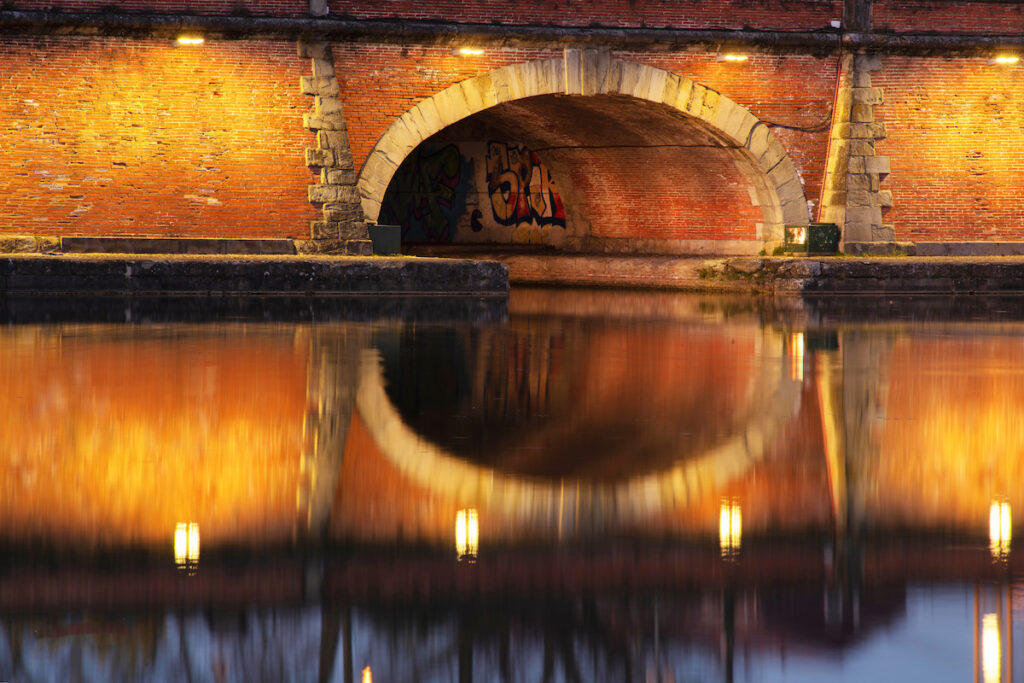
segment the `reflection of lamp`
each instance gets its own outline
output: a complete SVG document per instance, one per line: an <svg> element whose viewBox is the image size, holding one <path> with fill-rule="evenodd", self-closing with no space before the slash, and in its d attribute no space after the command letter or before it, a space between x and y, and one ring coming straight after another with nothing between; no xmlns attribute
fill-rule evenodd
<svg viewBox="0 0 1024 683"><path fill-rule="evenodd" d="M998 683L1001 679L1001 636L998 616L993 613L983 615L982 628L982 670L984 683Z"/></svg>
<svg viewBox="0 0 1024 683"><path fill-rule="evenodd" d="M362 671L361 683L372 683L372 672L370 666L366 666Z"/></svg>
<svg viewBox="0 0 1024 683"><path fill-rule="evenodd" d="M990 545L990 550L994 558L998 560L1005 560L1009 554L1011 542L1012 530L1011 510L1007 502L993 501L990 507L989 523Z"/></svg>
<svg viewBox="0 0 1024 683"><path fill-rule="evenodd" d="M475 561L477 555L479 534L478 523L478 513L476 509L471 508L457 511L455 535L456 533L456 547L459 560Z"/></svg>
<svg viewBox="0 0 1024 683"><path fill-rule="evenodd" d="M723 500L720 509L720 521L719 528L721 555L728 558L736 555L740 549L742 532L742 518L740 505L736 502Z"/></svg>
<svg viewBox="0 0 1024 683"><path fill-rule="evenodd" d="M804 365L805 343L804 335L801 331L790 334L788 347L791 365L791 379L795 381L803 381L804 375Z"/></svg>
<svg viewBox="0 0 1024 683"><path fill-rule="evenodd" d="M175 528L174 543L175 563L179 568L184 569L194 570L198 563L200 546L199 537L199 527L197 523L178 523Z"/></svg>

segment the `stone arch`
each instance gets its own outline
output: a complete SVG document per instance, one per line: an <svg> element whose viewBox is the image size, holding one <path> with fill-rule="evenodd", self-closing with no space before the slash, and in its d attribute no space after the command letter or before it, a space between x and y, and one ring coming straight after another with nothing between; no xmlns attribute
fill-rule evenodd
<svg viewBox="0 0 1024 683"><path fill-rule="evenodd" d="M613 509L620 521L640 522L652 516L687 506L747 473L755 464L762 460L781 428L800 408L801 382L787 379L777 364L765 363L751 392L760 409L736 434L709 448L698 457L679 461L669 468L613 483L578 482L567 495L563 483L511 475L463 459L422 437L405 422L386 392L381 356L375 349L362 351L355 407L381 453L411 482L470 507L482 507L537 530L556 523L563 510L574 510L581 532L601 532L607 510Z"/></svg>
<svg viewBox="0 0 1024 683"><path fill-rule="evenodd" d="M738 169L750 182L764 219L757 238L766 242L781 241L785 225L807 225L809 218L807 202L796 166L779 139L748 110L724 96L689 79L658 68L611 58L607 50L565 49L563 57L513 64L461 81L424 100L394 121L370 153L357 180L365 218L376 222L389 183L404 159L424 140L464 118L503 103L541 95L623 95L664 105L681 113L716 136L732 153Z"/></svg>

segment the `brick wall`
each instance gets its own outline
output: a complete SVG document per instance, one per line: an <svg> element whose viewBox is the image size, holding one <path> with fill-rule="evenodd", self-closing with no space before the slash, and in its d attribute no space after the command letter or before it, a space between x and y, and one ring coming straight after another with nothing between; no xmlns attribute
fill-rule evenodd
<svg viewBox="0 0 1024 683"><path fill-rule="evenodd" d="M1024 212L1020 200L1020 189L1024 184L1024 141L1017 132L1024 126L1024 103L1017 94L1024 85L1024 74L1019 67L991 67L985 59L960 59L884 57L882 71L873 75L873 84L884 87L885 103L875 111L887 125L888 139L878 142L878 153L890 155L892 171L886 182L894 196L894 206L885 221L894 225L898 239L917 241L1019 241L1024 239Z"/></svg>
<svg viewBox="0 0 1024 683"><path fill-rule="evenodd" d="M550 2L511 0L439 0L432 2L417 0L381 0L375 3L356 0L329 0L331 15L361 18L401 18L472 23L533 24L568 26L602 26L615 27L678 28L779 29L783 30L828 28L830 20L840 20L842 13L842 0L665 0L565 0Z"/></svg>
<svg viewBox="0 0 1024 683"><path fill-rule="evenodd" d="M948 32L964 34L1019 35L1024 22L1024 4L1002 0L975 1L925 0L873 0L873 26L875 30L899 32Z"/></svg>
<svg viewBox="0 0 1024 683"><path fill-rule="evenodd" d="M318 216L307 200L307 185L315 178L304 165L303 154L313 137L301 125L311 101L299 93L298 78L310 68L291 42L210 42L191 49L156 40L37 38L4 40L0 56L0 188L0 232L45 235L109 235L235 237L308 237L309 220Z"/></svg>
<svg viewBox="0 0 1024 683"><path fill-rule="evenodd" d="M174 13L208 15L226 15L245 16L249 15L298 16L309 15L309 0L13 0L8 4L19 10L48 10L53 9L65 12L109 12L113 10L128 12Z"/></svg>

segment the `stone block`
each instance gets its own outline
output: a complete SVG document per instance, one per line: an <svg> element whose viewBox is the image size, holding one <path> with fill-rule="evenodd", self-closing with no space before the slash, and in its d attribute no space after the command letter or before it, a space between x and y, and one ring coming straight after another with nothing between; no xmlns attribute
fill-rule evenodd
<svg viewBox="0 0 1024 683"><path fill-rule="evenodd" d="M882 70L882 61L880 56L872 54L855 55L854 68L855 72L873 72Z"/></svg>
<svg viewBox="0 0 1024 683"><path fill-rule="evenodd" d="M822 201L822 207L839 206L846 206L847 194L845 191L827 191L823 194Z"/></svg>
<svg viewBox="0 0 1024 683"><path fill-rule="evenodd" d="M853 191L867 191L871 190L870 177L867 173L848 173L846 181L846 188L848 192Z"/></svg>
<svg viewBox="0 0 1024 683"><path fill-rule="evenodd" d="M363 220L362 208L358 202L350 202L346 203L338 203L324 204L323 211L324 220L338 224L345 224L353 222L359 222Z"/></svg>
<svg viewBox="0 0 1024 683"><path fill-rule="evenodd" d="M337 79L333 76L315 78L312 84L316 91L316 94L323 96L334 96L336 97L340 95L340 89Z"/></svg>
<svg viewBox="0 0 1024 683"><path fill-rule="evenodd" d="M856 190L848 190L846 194L847 199L846 203L848 208L859 207L867 207L872 205L871 199L874 195L865 189L860 189Z"/></svg>
<svg viewBox="0 0 1024 683"><path fill-rule="evenodd" d="M325 149L342 149L349 146L348 136L346 131L341 131L321 130L317 135L317 142L320 148Z"/></svg>
<svg viewBox="0 0 1024 683"><path fill-rule="evenodd" d="M353 256L372 256L372 243L367 239L351 239L346 241L345 250L345 254Z"/></svg>
<svg viewBox="0 0 1024 683"><path fill-rule="evenodd" d="M888 156L873 156L865 158L866 170L867 172L877 174L881 176L885 176L891 174L890 159Z"/></svg>
<svg viewBox="0 0 1024 683"><path fill-rule="evenodd" d="M866 166L865 159L871 157L855 156L850 156L848 164L848 171L851 173L866 173Z"/></svg>
<svg viewBox="0 0 1024 683"><path fill-rule="evenodd" d="M354 169L325 168L321 170L321 183L333 185L354 185L357 181L357 176Z"/></svg>
<svg viewBox="0 0 1024 683"><path fill-rule="evenodd" d="M873 105L865 104L856 104L851 109L851 114L850 119L852 122L863 123L867 123L874 122L874 110Z"/></svg>
<svg viewBox="0 0 1024 683"><path fill-rule="evenodd" d="M347 127L344 115L339 112L327 115L303 114L303 126L308 129L313 130L333 130L346 131Z"/></svg>
<svg viewBox="0 0 1024 683"><path fill-rule="evenodd" d="M57 237L39 237L37 240L38 251L45 253L57 253L61 251L61 240Z"/></svg>
<svg viewBox="0 0 1024 683"><path fill-rule="evenodd" d="M862 224L868 226L882 224L880 207L864 206L866 207L852 207L848 206L846 210L846 215L847 223L853 223Z"/></svg>
<svg viewBox="0 0 1024 683"><path fill-rule="evenodd" d="M883 208L891 208L893 205L893 196L891 190L881 190L874 195L877 197L878 205Z"/></svg>
<svg viewBox="0 0 1024 683"><path fill-rule="evenodd" d="M300 76L300 92L304 95L312 96L317 94L317 90L314 81L313 77L307 76Z"/></svg>
<svg viewBox="0 0 1024 683"><path fill-rule="evenodd" d="M347 146L342 148L334 150L334 168L345 170L349 170L354 169L354 161L350 147Z"/></svg>
<svg viewBox="0 0 1024 683"><path fill-rule="evenodd" d="M320 220L318 221L310 221L310 235L312 240L337 239L339 236L338 224L328 221Z"/></svg>
<svg viewBox="0 0 1024 683"><path fill-rule="evenodd" d="M584 49L582 56L582 95L595 95L607 92L609 72L611 61L610 51L606 49Z"/></svg>
<svg viewBox="0 0 1024 683"><path fill-rule="evenodd" d="M856 139L849 142L849 151L851 156L873 157L875 153L874 141L868 140Z"/></svg>
<svg viewBox="0 0 1024 683"><path fill-rule="evenodd" d="M328 149L312 148L305 149L305 164L311 168L319 168L330 167L334 165L334 155L332 151Z"/></svg>
<svg viewBox="0 0 1024 683"><path fill-rule="evenodd" d="M709 122L713 121L716 112L719 107L721 98L720 94L716 91L707 89L702 103L699 115L701 119Z"/></svg>
<svg viewBox="0 0 1024 683"><path fill-rule="evenodd" d="M695 117L699 117L705 95L709 91L704 87L694 83L691 89L689 98L684 107L685 112Z"/></svg>
<svg viewBox="0 0 1024 683"><path fill-rule="evenodd" d="M772 136L766 150L759 160L759 163L762 169L768 170L772 169L787 156L785 148L778 139Z"/></svg>
<svg viewBox="0 0 1024 683"><path fill-rule="evenodd" d="M299 41L297 45L299 57L313 59L330 59L330 54L329 45L324 42L311 42Z"/></svg>
<svg viewBox="0 0 1024 683"><path fill-rule="evenodd" d="M469 116L473 113L468 106L463 90L456 86L452 86L438 93L433 99L440 117L445 126L449 125Z"/></svg>
<svg viewBox="0 0 1024 683"><path fill-rule="evenodd" d="M4 236L0 238L0 253L28 253L37 251L37 243L35 238L30 236Z"/></svg>
<svg viewBox="0 0 1024 683"><path fill-rule="evenodd" d="M333 60L329 58L314 58L312 61L312 73L315 78L332 77L332 78L336 76Z"/></svg>
<svg viewBox="0 0 1024 683"><path fill-rule="evenodd" d="M860 71L854 71L852 79L852 86L858 88L871 87L871 76L869 71L862 70Z"/></svg>
<svg viewBox="0 0 1024 683"><path fill-rule="evenodd" d="M883 88L871 87L869 88L853 88L852 91L854 105L859 104L881 105L884 101Z"/></svg>
<svg viewBox="0 0 1024 683"><path fill-rule="evenodd" d="M318 115L323 116L331 114L343 114L343 109L340 100L336 97L329 96L325 97L319 95L314 97L314 112Z"/></svg>
<svg viewBox="0 0 1024 683"><path fill-rule="evenodd" d="M767 126L760 122L751 129L745 145L755 159L759 159L764 155L767 150L772 137Z"/></svg>
<svg viewBox="0 0 1024 683"><path fill-rule="evenodd" d="M310 203L319 204L334 204L355 203L359 201L359 196L355 186L340 186L315 184L308 186L308 199Z"/></svg>
<svg viewBox="0 0 1024 683"><path fill-rule="evenodd" d="M362 219L358 219L340 223L339 232L342 239L357 240L369 240L369 235L367 225Z"/></svg>

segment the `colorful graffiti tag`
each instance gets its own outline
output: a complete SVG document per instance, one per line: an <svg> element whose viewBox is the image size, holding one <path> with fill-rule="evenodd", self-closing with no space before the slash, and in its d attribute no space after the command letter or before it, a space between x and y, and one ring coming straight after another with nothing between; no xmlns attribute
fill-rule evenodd
<svg viewBox="0 0 1024 683"><path fill-rule="evenodd" d="M541 226L565 226L565 212L555 184L548 170L534 153L524 146L492 141L488 143L486 160L488 192L494 221L503 226L516 226L535 223Z"/></svg>
<svg viewBox="0 0 1024 683"><path fill-rule="evenodd" d="M419 147L404 161L394 176L382 203L380 218L381 223L402 225L402 240L434 242L451 242L454 238L459 218L464 213L467 195L473 177L472 162L463 158L457 146L450 144L436 151L427 151Z"/></svg>

